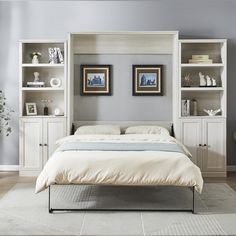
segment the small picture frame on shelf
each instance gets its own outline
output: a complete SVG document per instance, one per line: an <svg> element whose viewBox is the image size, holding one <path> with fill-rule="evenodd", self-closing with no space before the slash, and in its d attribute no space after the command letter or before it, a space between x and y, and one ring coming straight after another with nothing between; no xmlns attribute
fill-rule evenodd
<svg viewBox="0 0 236 236"><path fill-rule="evenodd" d="M27 116L32 116L37 115L37 110L36 103L26 103L26 112Z"/></svg>
<svg viewBox="0 0 236 236"><path fill-rule="evenodd" d="M133 65L133 96L161 96L163 95L162 86L163 88L162 81L162 75L163 65Z"/></svg>
<svg viewBox="0 0 236 236"><path fill-rule="evenodd" d="M111 65L81 65L81 95L105 95L110 96L111 94Z"/></svg>

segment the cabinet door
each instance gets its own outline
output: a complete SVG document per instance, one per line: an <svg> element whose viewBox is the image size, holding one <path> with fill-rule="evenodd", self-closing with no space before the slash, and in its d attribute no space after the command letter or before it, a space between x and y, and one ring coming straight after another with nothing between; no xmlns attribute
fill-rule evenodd
<svg viewBox="0 0 236 236"><path fill-rule="evenodd" d="M186 146L192 155L192 161L201 168L202 163L201 162L201 153L202 155L201 149L199 146L200 143L201 145L201 120L195 119L184 119L180 121L181 125L181 139L182 143Z"/></svg>
<svg viewBox="0 0 236 236"><path fill-rule="evenodd" d="M55 144L57 140L61 138L66 136L66 118L58 118L52 117L54 118L45 118L43 124L44 130L43 134L44 140L43 145L44 143L44 163L46 162L55 150L56 149L56 145Z"/></svg>
<svg viewBox="0 0 236 236"><path fill-rule="evenodd" d="M225 172L226 170L226 150L225 152L226 145L225 120L223 119L209 119L203 121L204 131L203 139L206 146L204 147L203 162L203 171L208 172Z"/></svg>
<svg viewBox="0 0 236 236"><path fill-rule="evenodd" d="M20 123L20 169L24 171L40 171L42 168L43 163L42 156L42 119L40 118L25 118L27 119L22 119Z"/></svg>

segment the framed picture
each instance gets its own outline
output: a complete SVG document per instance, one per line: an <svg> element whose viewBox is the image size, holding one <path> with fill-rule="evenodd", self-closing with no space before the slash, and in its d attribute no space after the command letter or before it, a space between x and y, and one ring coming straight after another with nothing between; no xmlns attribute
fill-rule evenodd
<svg viewBox="0 0 236 236"><path fill-rule="evenodd" d="M33 115L37 115L37 112L36 103L26 103L26 113L28 116Z"/></svg>
<svg viewBox="0 0 236 236"><path fill-rule="evenodd" d="M150 96L157 95L162 96L162 75L163 65L133 65L133 96Z"/></svg>
<svg viewBox="0 0 236 236"><path fill-rule="evenodd" d="M111 65L81 65L81 95L111 95Z"/></svg>

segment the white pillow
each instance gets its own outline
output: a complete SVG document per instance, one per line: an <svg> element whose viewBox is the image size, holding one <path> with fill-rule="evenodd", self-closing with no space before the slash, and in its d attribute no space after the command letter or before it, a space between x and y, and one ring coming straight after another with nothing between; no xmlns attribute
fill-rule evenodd
<svg viewBox="0 0 236 236"><path fill-rule="evenodd" d="M121 131L120 132L120 127L116 125L92 125L90 126L82 126L77 129L75 133L75 135L98 135L120 135Z"/></svg>
<svg viewBox="0 0 236 236"><path fill-rule="evenodd" d="M125 131L125 134L153 134L166 135L170 135L169 131L165 128L160 126L130 126L132 127L128 127Z"/></svg>

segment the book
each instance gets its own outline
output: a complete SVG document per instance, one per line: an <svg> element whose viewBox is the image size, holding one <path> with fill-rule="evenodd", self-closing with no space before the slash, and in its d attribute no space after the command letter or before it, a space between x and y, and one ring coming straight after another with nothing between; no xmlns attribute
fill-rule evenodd
<svg viewBox="0 0 236 236"><path fill-rule="evenodd" d="M209 55L192 55L192 59L197 60L209 60Z"/></svg>
<svg viewBox="0 0 236 236"><path fill-rule="evenodd" d="M63 56L61 51L60 48L57 48L58 60L59 63L63 64L64 62Z"/></svg>
<svg viewBox="0 0 236 236"><path fill-rule="evenodd" d="M212 64L213 62L213 60L211 59L206 60L200 59L190 59L188 60L190 64Z"/></svg>
<svg viewBox="0 0 236 236"><path fill-rule="evenodd" d="M44 87L45 86L45 82L39 81L37 82L27 82L27 87Z"/></svg>

